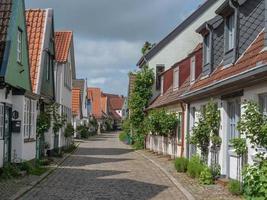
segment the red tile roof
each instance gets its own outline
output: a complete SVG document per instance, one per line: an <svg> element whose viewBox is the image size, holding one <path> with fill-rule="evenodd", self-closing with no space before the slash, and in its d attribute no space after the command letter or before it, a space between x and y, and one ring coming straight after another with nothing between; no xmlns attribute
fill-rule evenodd
<svg viewBox="0 0 267 200"><path fill-rule="evenodd" d="M78 116L80 115L81 105L80 92L80 88L72 88L72 111L73 115Z"/></svg>
<svg viewBox="0 0 267 200"><path fill-rule="evenodd" d="M72 31L58 31L60 32L55 32L55 41L56 57L56 61L59 62L63 63L68 61L69 50L70 50L73 35Z"/></svg>
<svg viewBox="0 0 267 200"><path fill-rule="evenodd" d="M26 20L28 39L29 54L30 66L30 70L31 80L33 91L33 92L37 93L37 85L38 77L37 77L39 73L41 56L42 52L42 46L44 38L45 21L47 13L46 10L36 9L38 10L27 10L26 13Z"/></svg>
<svg viewBox="0 0 267 200"><path fill-rule="evenodd" d="M92 108L92 115L97 118L101 118L102 116L101 99L101 92L100 88L88 88L87 91L87 93L91 94L92 99L91 103L92 102L91 106Z"/></svg>
<svg viewBox="0 0 267 200"><path fill-rule="evenodd" d="M0 6L0 65L1 65L3 60L5 48L6 40L6 38L8 30L9 21L11 16L12 8L12 0L4 0L6 1L1 1Z"/></svg>
<svg viewBox="0 0 267 200"><path fill-rule="evenodd" d="M203 79L202 80L200 76L195 83L190 89L190 92L194 92L194 91L202 89L203 87L207 87L212 85L219 81L221 81L232 76L238 75L239 74L247 70L254 68L257 64L262 62L262 64L266 63L267 59L267 51L262 51L262 50L264 46L264 31L260 33L256 39L251 45L245 52L244 55L239 58L236 63L232 65L227 67L223 66L219 66L209 77Z"/></svg>
<svg viewBox="0 0 267 200"><path fill-rule="evenodd" d="M107 97L105 96L101 96L101 108L102 112L106 113L107 115Z"/></svg>

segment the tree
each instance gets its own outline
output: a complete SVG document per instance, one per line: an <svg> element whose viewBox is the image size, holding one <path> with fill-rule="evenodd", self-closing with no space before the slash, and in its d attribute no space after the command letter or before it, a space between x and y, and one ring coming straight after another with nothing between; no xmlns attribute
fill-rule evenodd
<svg viewBox="0 0 267 200"><path fill-rule="evenodd" d="M136 73L136 80L135 80L133 92L129 101L129 107L131 111L130 116L130 121L133 131L133 141L139 149L144 147L144 143L145 133L144 135L145 123L144 125L145 115L144 110L149 104L149 100L151 99L152 95L152 87L154 83L154 75L153 71L146 66Z"/></svg>
<svg viewBox="0 0 267 200"><path fill-rule="evenodd" d="M153 44L149 43L151 42L146 41L143 46L141 51L143 55L144 55L150 51L156 44L155 43Z"/></svg>

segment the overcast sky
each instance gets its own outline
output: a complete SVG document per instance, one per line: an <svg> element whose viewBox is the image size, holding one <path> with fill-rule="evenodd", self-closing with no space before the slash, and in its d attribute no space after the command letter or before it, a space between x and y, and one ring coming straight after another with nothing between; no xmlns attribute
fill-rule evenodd
<svg viewBox="0 0 267 200"><path fill-rule="evenodd" d="M121 94L126 94L128 87L128 72L136 69L136 64L141 55L140 50L145 41L156 42L160 40L172 30L185 18L203 2L203 0L26 0L26 8L54 8L55 24L56 30L70 30L74 31L77 78L88 78L88 86L93 86L100 87L106 92Z"/></svg>

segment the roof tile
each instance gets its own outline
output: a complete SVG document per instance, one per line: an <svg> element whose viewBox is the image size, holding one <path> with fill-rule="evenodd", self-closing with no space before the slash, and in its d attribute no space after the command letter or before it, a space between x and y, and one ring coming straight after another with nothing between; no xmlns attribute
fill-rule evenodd
<svg viewBox="0 0 267 200"><path fill-rule="evenodd" d="M61 62L63 63L68 61L69 50L70 50L73 34L71 31L61 31L59 32L55 32L55 36L56 54L56 60L57 62Z"/></svg>

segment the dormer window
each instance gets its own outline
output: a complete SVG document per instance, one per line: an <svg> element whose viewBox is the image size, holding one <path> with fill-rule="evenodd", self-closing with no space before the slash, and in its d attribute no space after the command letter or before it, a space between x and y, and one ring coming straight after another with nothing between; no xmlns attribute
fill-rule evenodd
<svg viewBox="0 0 267 200"><path fill-rule="evenodd" d="M195 81L195 67L196 65L195 60L195 56L193 56L190 61L190 82L192 85Z"/></svg>
<svg viewBox="0 0 267 200"><path fill-rule="evenodd" d="M178 67L174 69L173 74L173 91L174 91L178 90L179 86L179 67Z"/></svg>
<svg viewBox="0 0 267 200"><path fill-rule="evenodd" d="M161 76L160 79L160 84L161 86L160 85L161 93L161 97L164 93L164 76Z"/></svg>
<svg viewBox="0 0 267 200"><path fill-rule="evenodd" d="M234 37L235 33L234 20L234 16L233 14L229 16L226 19L226 43L225 45L226 51L229 51L233 49L234 47L234 40L235 42Z"/></svg>
<svg viewBox="0 0 267 200"><path fill-rule="evenodd" d="M205 35L204 38L204 65L209 64L210 62L210 56L211 58L210 54L211 50L210 43L210 33L209 33Z"/></svg>
<svg viewBox="0 0 267 200"><path fill-rule="evenodd" d="M17 62L20 63L22 62L22 31L19 27L17 33Z"/></svg>

